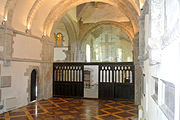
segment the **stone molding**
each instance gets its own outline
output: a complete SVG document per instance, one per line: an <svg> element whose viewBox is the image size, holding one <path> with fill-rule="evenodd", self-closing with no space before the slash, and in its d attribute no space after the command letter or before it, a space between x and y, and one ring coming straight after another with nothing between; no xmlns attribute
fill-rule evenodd
<svg viewBox="0 0 180 120"><path fill-rule="evenodd" d="M10 58L6 57L8 58L0 57L0 60L4 61L5 60L11 61L22 62L27 62L40 63L53 63L53 61L48 61L35 59L22 58L18 58L12 57L14 58Z"/></svg>
<svg viewBox="0 0 180 120"><path fill-rule="evenodd" d="M42 38L41 37L30 34L28 34L25 32L20 31L8 26L7 25L7 30L8 30L12 32L14 33L12 34L16 34L23 35L29 37L30 37L41 40ZM5 25L0 25L0 29L5 29Z"/></svg>

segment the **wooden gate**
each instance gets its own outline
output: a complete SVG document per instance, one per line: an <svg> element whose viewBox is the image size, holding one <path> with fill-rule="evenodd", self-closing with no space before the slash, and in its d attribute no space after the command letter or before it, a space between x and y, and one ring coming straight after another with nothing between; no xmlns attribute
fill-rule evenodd
<svg viewBox="0 0 180 120"><path fill-rule="evenodd" d="M102 99L112 99L116 98L119 99L134 99L134 66L132 62L127 62L125 63L106 63L99 65L99 98Z"/></svg>
<svg viewBox="0 0 180 120"><path fill-rule="evenodd" d="M53 68L54 77L53 80L53 96L57 96L74 97L83 97L84 91L84 85L83 80L84 82L84 77L83 72L84 74L84 68L83 64L69 63L54 63Z"/></svg>
<svg viewBox="0 0 180 120"><path fill-rule="evenodd" d="M121 63L54 63L53 68L54 77L53 80L53 96L63 96L70 97L68 96L75 97L83 97L84 93L84 65L96 65L99 67L99 71L98 75L99 77L98 84L99 98L102 99L130 99L134 99L134 67L133 62L123 62Z"/></svg>

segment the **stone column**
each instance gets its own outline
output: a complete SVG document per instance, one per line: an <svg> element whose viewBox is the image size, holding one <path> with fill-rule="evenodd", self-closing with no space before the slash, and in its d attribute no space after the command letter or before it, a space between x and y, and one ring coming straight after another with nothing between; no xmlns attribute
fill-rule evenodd
<svg viewBox="0 0 180 120"><path fill-rule="evenodd" d="M6 22L5 24L0 26L0 55L1 59L5 60L4 61L4 65L9 66L10 64L10 60L12 57L13 49L12 44L13 46L13 31L9 28L7 27Z"/></svg>
<svg viewBox="0 0 180 120"><path fill-rule="evenodd" d="M3 25L0 25L0 58L3 62L3 65L0 64L0 84L1 82L0 87L0 103L1 101L1 88L11 87L12 85L11 67L11 61L13 50L13 46L12 48L13 42L13 32L7 25L5 21ZM5 66L6 70L7 73L5 74L7 75L1 74L1 69L4 69ZM0 109L4 108L3 107L3 105L0 105Z"/></svg>
<svg viewBox="0 0 180 120"><path fill-rule="evenodd" d="M66 55L65 61L68 62L72 61L71 60L71 47L69 45L68 50L63 50L63 51Z"/></svg>
<svg viewBox="0 0 180 120"><path fill-rule="evenodd" d="M133 40L134 42L134 58L135 72L135 104L138 105L141 103L141 93L143 77L142 69L139 62L138 58L139 54L139 33L137 33L134 38Z"/></svg>
<svg viewBox="0 0 180 120"><path fill-rule="evenodd" d="M42 51L41 55L42 61L46 61L45 62L40 64L40 83L41 81L40 86L41 84L40 89L40 93L39 97L40 99L42 98L46 99L52 97L52 91L53 76L52 78L53 72L53 65L54 49L54 41L47 37L43 37L45 38L42 38L41 43L42 41Z"/></svg>
<svg viewBox="0 0 180 120"><path fill-rule="evenodd" d="M84 58L84 50L80 42L79 41L73 44L70 45L72 45L71 50L71 62L84 62L85 61Z"/></svg>

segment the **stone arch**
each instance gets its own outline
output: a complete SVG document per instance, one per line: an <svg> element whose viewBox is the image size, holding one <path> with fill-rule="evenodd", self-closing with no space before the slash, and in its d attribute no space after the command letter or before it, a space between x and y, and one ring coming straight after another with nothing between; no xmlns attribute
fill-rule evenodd
<svg viewBox="0 0 180 120"><path fill-rule="evenodd" d="M134 47L134 43L131 36L128 35L130 34L126 32L128 31L124 30L126 29L121 26L116 26L118 25L114 22L115 23L111 22L113 23L107 23L109 22L105 23L107 22L102 23L104 22L100 23L92 27L91 27L86 31L81 40L81 49L83 49L85 41L82 41L86 39L85 38L94 30L104 25L112 25L113 27L121 29L125 34L129 36L133 49Z"/></svg>
<svg viewBox="0 0 180 120"><path fill-rule="evenodd" d="M5 7L4 14L4 19L6 19L8 25L11 25L12 23L12 19L14 10L16 3L17 0L7 0Z"/></svg>
<svg viewBox="0 0 180 120"><path fill-rule="evenodd" d="M124 9L125 5L127 7L126 10L127 10L126 12L128 13L127 16L130 20L131 21L130 17L131 18L133 19L133 25L132 23L133 27L137 27L137 23L136 19L137 15L138 15L136 10L134 10L134 8L131 4L131 3L126 2L128 5L129 3L128 8L126 4L121 1L117 2L110 0L112 1L108 0L85 0L83 1L79 1L73 2L73 3L69 1L65 2L63 1L62 3L62 1L55 7L51 11L46 19L44 23L44 33L46 33L46 35L50 36L50 33L53 26L54 21L55 21L63 16L67 11L76 6L84 3L95 1L99 2L103 2L111 5L119 9L123 12L125 13L125 10L121 8L123 7ZM62 5L63 6L69 6L65 9L63 9ZM136 32L138 30L134 30L137 29L138 28L136 28L133 30ZM131 15L134 14L136 15ZM131 14L129 13L133 13Z"/></svg>
<svg viewBox="0 0 180 120"><path fill-rule="evenodd" d="M85 61L85 57L86 55L84 51L86 51L85 48L86 50L86 46L88 39L86 39L90 34L91 36L91 32L93 32L99 28L105 25L109 25L108 26L113 24L101 24L99 25L98 25L94 27L91 27L93 28L89 30L91 31L87 32L88 33L84 36L84 40L83 38L82 41L80 43L80 49L78 50L83 51L82 53L82 57L80 57L84 59L81 59ZM130 38L126 39L125 37L123 37L124 39L122 40L130 43L128 46L132 48L132 51L134 51L135 47L134 49L134 39L132 40L128 39ZM125 34L127 37L128 35L121 29L120 29L124 35ZM114 25L112 27L116 29L118 29L120 28ZM119 35L119 31L118 33L116 32L112 32L115 34L120 37ZM133 53L132 54L132 60L133 58Z"/></svg>
<svg viewBox="0 0 180 120"><path fill-rule="evenodd" d="M112 21L101 21L103 22L99 22L94 25L91 26L87 28L87 29L84 33L80 39L82 41L88 34L89 33L98 27L102 26L103 25L111 25L115 27L120 29L129 36L130 40L132 40L134 36L134 35L133 31L129 29L130 28L126 26L130 25L128 22L124 22L123 24L121 23L116 22ZM125 24L125 26L122 25ZM133 26L129 26L131 27Z"/></svg>
<svg viewBox="0 0 180 120"><path fill-rule="evenodd" d="M29 27L32 23L32 19L33 19L36 12L38 8L43 0L36 0L33 5L28 14L26 22L27 28L29 24Z"/></svg>
<svg viewBox="0 0 180 120"><path fill-rule="evenodd" d="M77 42L74 42L78 40L78 31L79 29L77 25L76 27L70 16L68 14L66 15L61 19L58 20L54 23L53 28L51 32L51 38L53 34L57 25L59 22L59 21L63 21L62 22L64 25L66 29L69 40L68 43L68 47L69 51L71 51L71 53L69 52L65 52L65 53L68 57L67 56L66 60L70 60L74 59L73 55L70 55L73 54L72 51L76 51L77 50L73 47L71 46L77 46Z"/></svg>
<svg viewBox="0 0 180 120"><path fill-rule="evenodd" d="M51 9L47 12L48 16L46 17L41 30L44 31L43 34L49 36L50 36L51 31L54 23L57 19L62 18L62 17L67 11L76 6L84 3L91 2L103 2L111 5L122 11L124 13L126 13L126 15L129 19L130 20L134 30L134 34L135 33L138 31L138 27L137 16L139 15L140 11L138 7L138 0L125 0L127 1L121 0L117 0L119 1L113 0L78 0L74 1L68 0L64 0L62 1L61 1L57 4L51 7ZM32 3L31 8L27 14L27 16L25 22L27 28L28 26L28 24L33 24L34 19L35 21L35 16L39 9L40 9L41 3L45 2L47 0L35 0L33 4ZM8 24L11 25L13 13L14 13L14 10L17 0L7 0L6 6L5 9L4 16L7 16L8 20ZM66 8L63 7L66 6Z"/></svg>
<svg viewBox="0 0 180 120"><path fill-rule="evenodd" d="M51 35L50 35L52 39L52 37L56 27L60 20L62 20L63 25L64 24L67 31L67 33L70 41L71 40L77 40L77 31L70 16L69 15L65 15L62 19L60 19L55 22L51 31Z"/></svg>
<svg viewBox="0 0 180 120"><path fill-rule="evenodd" d="M31 86L31 72L34 70L36 70L36 74L37 86L37 100L39 100L40 85L40 77L39 79L40 75L40 70L38 66L31 66L31 65L25 70L27 71L23 74L28 77L27 81L28 80L27 92L28 96L27 99L28 103L32 102L30 100L31 92L30 94L31 90L30 92Z"/></svg>

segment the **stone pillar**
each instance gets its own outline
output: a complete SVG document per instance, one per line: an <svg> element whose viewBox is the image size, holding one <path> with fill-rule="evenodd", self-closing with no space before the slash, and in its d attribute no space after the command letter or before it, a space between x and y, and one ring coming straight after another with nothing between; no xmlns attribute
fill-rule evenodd
<svg viewBox="0 0 180 120"><path fill-rule="evenodd" d="M84 51L82 46L80 42L79 41L73 44L70 45L72 45L71 50L71 62L84 62L85 61L84 58Z"/></svg>
<svg viewBox="0 0 180 120"><path fill-rule="evenodd" d="M138 58L139 54L139 33L137 33L134 38L133 40L134 42L134 58L135 72L135 104L138 105L141 103L141 93L143 77L142 69L139 62Z"/></svg>
<svg viewBox="0 0 180 120"><path fill-rule="evenodd" d="M68 62L72 61L71 60L71 47L68 47L68 50L63 50L63 51L66 55L65 61Z"/></svg>
<svg viewBox="0 0 180 120"><path fill-rule="evenodd" d="M6 23L5 21L3 25L0 25L0 59L3 60L3 65L0 65L0 104L1 102L1 88L11 87L12 85L11 67L11 61L13 50L13 46L12 48L13 42L13 32L9 27L8 28ZM7 72L5 76L3 75L5 74L1 74L1 69L4 69L4 67L6 68L6 72ZM2 107L4 106L0 105L0 109L2 109Z"/></svg>
<svg viewBox="0 0 180 120"><path fill-rule="evenodd" d="M13 41L13 32L14 31L10 30L11 29L7 27L6 22L5 24L0 26L0 55L1 59L5 60L4 61L4 65L9 66L10 64L10 59L12 58L13 48L12 49Z"/></svg>
<svg viewBox="0 0 180 120"><path fill-rule="evenodd" d="M40 64L40 83L41 81L40 86L41 84L40 89L40 93L39 98L42 99L42 98L46 99L52 97L52 91L53 76L52 78L53 72L53 65L54 49L54 41L47 37L43 37L45 38L42 38L41 43L42 41L42 53L41 55L42 61L46 61Z"/></svg>

